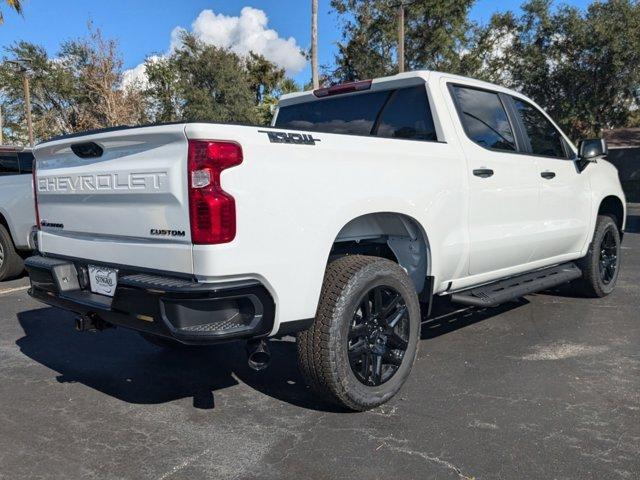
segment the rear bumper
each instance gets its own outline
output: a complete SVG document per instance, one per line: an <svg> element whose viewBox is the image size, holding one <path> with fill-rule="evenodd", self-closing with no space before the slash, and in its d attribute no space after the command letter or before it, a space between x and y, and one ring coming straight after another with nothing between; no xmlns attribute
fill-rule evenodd
<svg viewBox="0 0 640 480"><path fill-rule="evenodd" d="M179 278L168 275L141 273L120 268L118 272L118 283L113 297L93 294L88 286L87 263L83 261L39 256L29 257L25 262L31 281L30 296L45 303L83 315L96 316L107 323L169 338L188 344L212 344L230 340L267 336L273 328L275 307L273 299L265 287L258 281L244 281L215 284L198 283L188 278Z"/></svg>

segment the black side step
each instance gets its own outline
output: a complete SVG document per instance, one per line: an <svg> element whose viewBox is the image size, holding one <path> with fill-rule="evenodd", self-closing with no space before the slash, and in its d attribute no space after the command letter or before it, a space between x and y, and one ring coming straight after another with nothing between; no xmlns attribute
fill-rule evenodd
<svg viewBox="0 0 640 480"><path fill-rule="evenodd" d="M451 295L451 302L465 305L481 307L494 307L507 302L515 300L525 295L545 290L582 277L582 272L573 262L543 269L512 277L489 284L455 293Z"/></svg>

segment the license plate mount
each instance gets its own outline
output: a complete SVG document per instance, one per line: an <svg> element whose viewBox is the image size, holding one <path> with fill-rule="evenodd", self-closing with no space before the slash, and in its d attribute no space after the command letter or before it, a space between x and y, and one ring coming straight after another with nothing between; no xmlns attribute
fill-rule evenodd
<svg viewBox="0 0 640 480"><path fill-rule="evenodd" d="M118 270L110 268L92 265L88 265L88 269L90 284L90 288L93 293L110 297L114 296L117 285L117 276Z"/></svg>

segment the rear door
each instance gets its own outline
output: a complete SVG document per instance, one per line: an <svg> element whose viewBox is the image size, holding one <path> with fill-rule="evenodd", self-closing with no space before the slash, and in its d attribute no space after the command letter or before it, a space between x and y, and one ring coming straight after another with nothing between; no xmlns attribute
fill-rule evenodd
<svg viewBox="0 0 640 480"><path fill-rule="evenodd" d="M504 94L467 85L449 84L449 91L453 99L458 117L459 136L467 160L469 189L469 217L468 221L470 250L469 275L479 275L519 266L530 262L536 245L535 238L538 229L539 181L539 166L536 159L521 154L522 145Z"/></svg>
<svg viewBox="0 0 640 480"><path fill-rule="evenodd" d="M41 229L39 246L43 253L96 261L116 265L137 266L151 269L184 273L193 273L188 201L187 170L188 143L184 131L184 125L166 125L141 128L123 129L47 142L36 147L36 183Z"/></svg>
<svg viewBox="0 0 640 480"><path fill-rule="evenodd" d="M512 97L513 105L525 133L526 147L532 161L539 166L538 176L541 192L539 218L540 229L536 235L536 245L533 256L533 260L544 260L581 251L587 238L587 232L589 227L591 204L590 186L587 176L582 174L573 160L574 154L573 150L560 131L543 112L531 103L516 97Z"/></svg>

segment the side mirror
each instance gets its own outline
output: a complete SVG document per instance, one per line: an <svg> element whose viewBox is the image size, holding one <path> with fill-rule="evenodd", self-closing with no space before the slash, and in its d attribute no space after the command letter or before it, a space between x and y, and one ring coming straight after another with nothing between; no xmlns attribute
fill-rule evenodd
<svg viewBox="0 0 640 480"><path fill-rule="evenodd" d="M578 154L580 159L589 162L597 162L598 159L606 157L608 153L608 148L605 139L586 139L580 141L578 147Z"/></svg>

